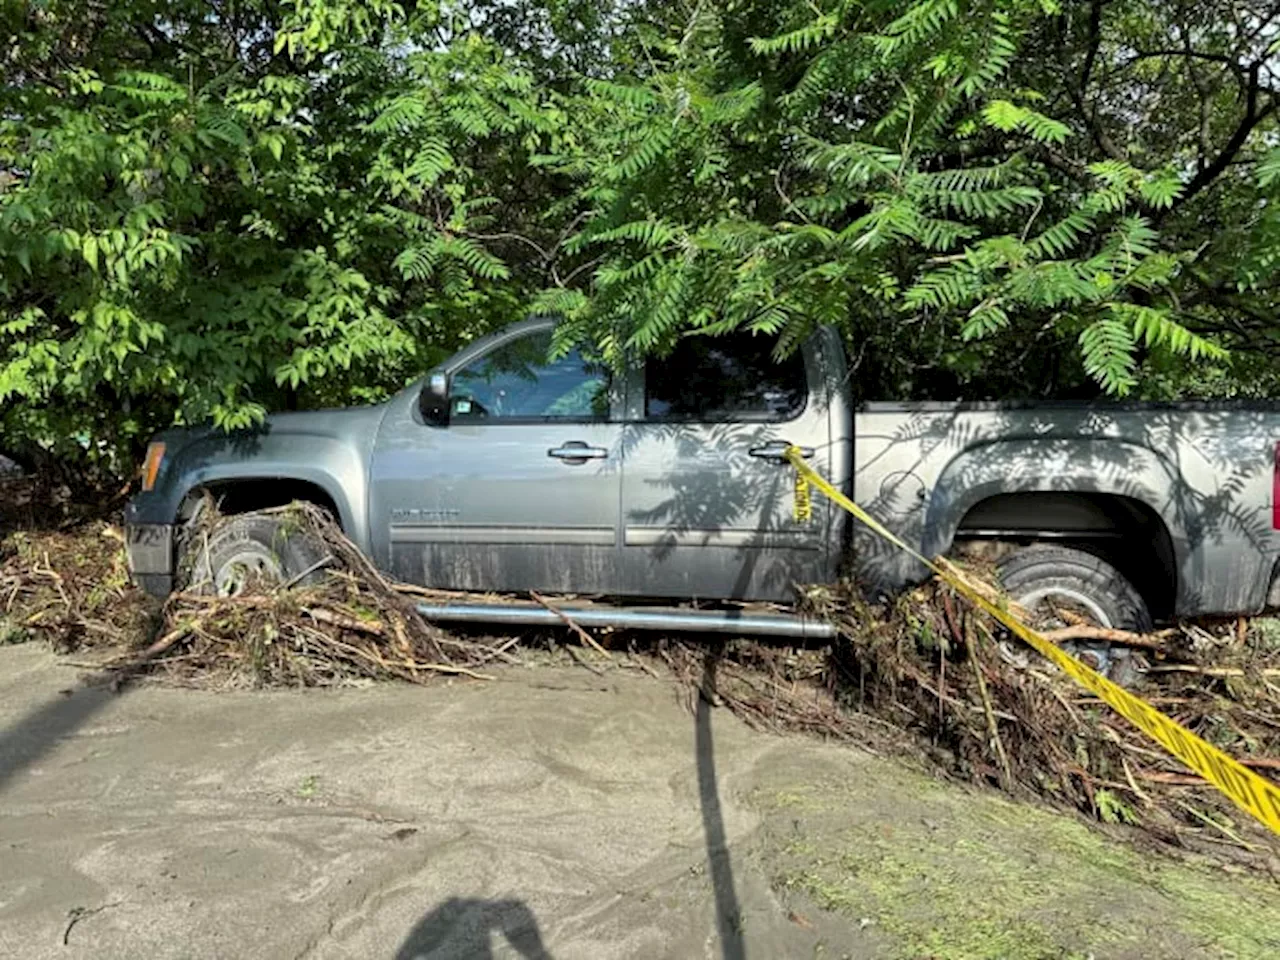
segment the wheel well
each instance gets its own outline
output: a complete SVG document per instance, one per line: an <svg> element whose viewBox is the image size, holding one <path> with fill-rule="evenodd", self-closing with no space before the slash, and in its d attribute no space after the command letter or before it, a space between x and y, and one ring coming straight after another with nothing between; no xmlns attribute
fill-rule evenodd
<svg viewBox="0 0 1280 960"><path fill-rule="evenodd" d="M1175 609L1177 593L1176 563L1172 539L1164 522L1152 508L1135 498L1108 494L1045 491L1001 494L976 503L961 520L954 538L958 547L983 543L1021 545L1037 542L1051 542L1090 552L1117 568L1138 590L1155 620L1169 619Z"/></svg>
<svg viewBox="0 0 1280 960"><path fill-rule="evenodd" d="M336 523L341 524L341 516L334 501L323 488L312 482L288 478L269 478L265 479L241 479L215 482L195 489L188 494L180 514L184 518L189 515L205 492L212 496L222 514L231 515L283 506L295 501L311 502L328 512Z"/></svg>

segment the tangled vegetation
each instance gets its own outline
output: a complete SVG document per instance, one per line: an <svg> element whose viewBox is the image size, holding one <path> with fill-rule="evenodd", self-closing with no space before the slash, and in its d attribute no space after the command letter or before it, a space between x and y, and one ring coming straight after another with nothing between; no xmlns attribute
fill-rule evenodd
<svg viewBox="0 0 1280 960"><path fill-rule="evenodd" d="M119 0L4 0L0 52L0 447L26 463L54 459L126 474L148 434L170 424L210 420L227 429L252 425L269 410L380 399L475 334L537 310L562 315L561 341L592 340L612 359L667 349L676 337L751 328L789 350L814 324L838 325L858 366L857 388L869 396L1255 396L1275 393L1277 216L1275 6L1236 0L723 0L626 2L453 0Z"/></svg>

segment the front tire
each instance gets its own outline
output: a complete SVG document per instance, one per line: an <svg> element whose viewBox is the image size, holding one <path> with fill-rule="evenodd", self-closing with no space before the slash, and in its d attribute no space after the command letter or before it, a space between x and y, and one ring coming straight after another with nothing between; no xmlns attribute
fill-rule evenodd
<svg viewBox="0 0 1280 960"><path fill-rule="evenodd" d="M256 586L270 588L291 582L298 586L317 582L324 575L319 565L327 554L322 544L283 517L259 515L226 516L207 533L198 531L184 550L185 590L203 595L236 596Z"/></svg>

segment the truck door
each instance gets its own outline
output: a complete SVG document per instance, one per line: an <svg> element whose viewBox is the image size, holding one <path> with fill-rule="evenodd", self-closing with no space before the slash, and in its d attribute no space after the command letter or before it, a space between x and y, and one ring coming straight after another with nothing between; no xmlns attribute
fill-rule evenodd
<svg viewBox="0 0 1280 960"><path fill-rule="evenodd" d="M806 448L816 468L827 474L830 427L816 345L779 363L771 357L772 339L744 334L721 337L685 337L666 358L651 360L628 381L628 422L623 431L622 522L622 579L624 592L636 595L717 599L793 600L793 585L821 581L826 575L827 503L815 495L810 519L798 522L793 518L794 470L779 456L789 443Z"/></svg>
<svg viewBox="0 0 1280 960"><path fill-rule="evenodd" d="M449 423L440 427L426 423L417 407L416 394L389 410L377 440L371 475L371 515L378 558L399 578L429 586L480 591L543 591L614 595L619 589L618 575L621 408L605 368L576 352L549 362L550 323L523 324L465 351L445 368L452 376Z"/></svg>

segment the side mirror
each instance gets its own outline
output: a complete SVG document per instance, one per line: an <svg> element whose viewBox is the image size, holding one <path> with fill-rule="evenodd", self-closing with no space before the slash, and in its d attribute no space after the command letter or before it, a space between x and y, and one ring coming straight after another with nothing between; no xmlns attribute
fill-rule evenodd
<svg viewBox="0 0 1280 960"><path fill-rule="evenodd" d="M450 418L450 377L444 373L433 373L419 395L419 408L425 423L436 426L447 426Z"/></svg>

